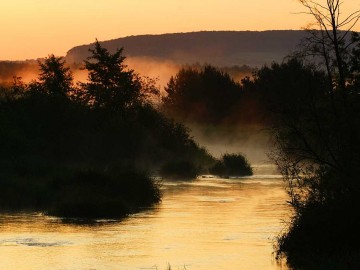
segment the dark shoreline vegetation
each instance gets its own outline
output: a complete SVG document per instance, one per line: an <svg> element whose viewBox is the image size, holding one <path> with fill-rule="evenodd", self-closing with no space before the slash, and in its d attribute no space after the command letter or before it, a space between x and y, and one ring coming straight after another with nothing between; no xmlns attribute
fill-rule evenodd
<svg viewBox="0 0 360 270"><path fill-rule="evenodd" d="M0 211L41 211L48 214L68 218L120 218L161 201L160 182L153 177L157 175L170 180L192 180L202 173L208 173L210 168L218 161L193 140L185 126L172 120L156 109L152 102L159 94L155 80L142 77L133 70L127 68L123 63L122 48L112 55L96 41L91 57L84 63L88 73L88 82L74 84L70 69L61 58L51 55L39 64L41 72L37 80L27 84L23 83L20 78L15 78L12 86L1 87L0 96L0 146L2 150L0 156L0 171L2 194L0 198Z"/></svg>
<svg viewBox="0 0 360 270"><path fill-rule="evenodd" d="M278 236L275 246L278 260L285 257L289 266L293 269L360 269L359 248L360 235L359 231L360 219L360 184L359 180L360 146L360 39L358 33L353 33L349 43L341 42L335 36L332 40L319 36L315 39L306 40L311 46L305 47L306 52L300 52L301 60L290 60L282 64L273 64L258 71L252 85L267 92L267 106L272 115L271 127L275 148L271 155L284 177L289 197L289 201L294 213L285 232ZM303 55L314 55L325 62L315 62L314 57L310 60ZM321 46L326 42L326 48Z"/></svg>
<svg viewBox="0 0 360 270"><path fill-rule="evenodd" d="M223 178L236 177L249 176L253 175L253 171L248 161L245 156L239 153L240 154L225 154L208 170L211 174L219 176Z"/></svg>
<svg viewBox="0 0 360 270"><path fill-rule="evenodd" d="M153 80L141 77L123 64L122 48L112 55L97 42L90 58L84 64L89 73L88 82L74 84L71 73L61 58L51 55L40 64L41 72L37 80L25 85L18 77L12 87L2 87L0 93L0 140L1 156L0 171L2 195L0 199L0 211L20 211L24 210L41 211L56 216L89 218L102 217L121 217L161 201L160 183L149 176L154 174L168 163L178 163L185 160L200 172L205 171L214 162L214 158L193 140L184 126L166 117L155 109L150 100L159 93Z"/></svg>

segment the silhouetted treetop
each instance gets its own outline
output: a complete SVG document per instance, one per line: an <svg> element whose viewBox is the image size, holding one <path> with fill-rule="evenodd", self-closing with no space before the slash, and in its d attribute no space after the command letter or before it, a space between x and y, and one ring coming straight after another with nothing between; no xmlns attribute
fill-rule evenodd
<svg viewBox="0 0 360 270"><path fill-rule="evenodd" d="M30 85L30 90L40 92L45 94L63 96L67 96L73 88L73 77L69 67L66 66L64 61L62 57L57 57L52 54L45 58L44 62L38 61L40 68L40 73L38 77L38 81L32 82Z"/></svg>
<svg viewBox="0 0 360 270"><path fill-rule="evenodd" d="M230 111L241 95L241 85L233 80L229 75L210 65L205 66L200 68L184 67L175 76L171 78L166 88L167 96L163 98L163 108L166 112L175 117L182 120L190 120L195 122L202 121L216 123L223 119Z"/></svg>
<svg viewBox="0 0 360 270"><path fill-rule="evenodd" d="M124 64L125 56L122 56L123 48L118 49L115 53L111 54L108 50L102 47L98 41L96 41L95 48L88 50L93 54L85 62L85 67L88 71L88 82L80 84L86 93L89 101L96 108L106 108L114 110L124 109L133 105L140 101L142 85L139 76L134 71L130 69Z"/></svg>

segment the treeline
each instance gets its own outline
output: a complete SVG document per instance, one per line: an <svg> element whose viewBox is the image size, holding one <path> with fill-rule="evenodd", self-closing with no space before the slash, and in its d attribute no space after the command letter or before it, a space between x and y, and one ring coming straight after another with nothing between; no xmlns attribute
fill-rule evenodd
<svg viewBox="0 0 360 270"><path fill-rule="evenodd" d="M14 61L0 61L0 85L7 87L11 87L14 81L14 78L20 77L25 80L29 81L34 80L39 72L39 62L43 62L46 60L43 58L36 60ZM77 63L67 63L67 64L72 72L77 72L81 70L83 64Z"/></svg>
<svg viewBox="0 0 360 270"><path fill-rule="evenodd" d="M88 82L74 83L70 70L62 59L51 55L40 63L40 74L37 80L25 85L18 77L11 87L2 87L0 93L0 146L1 186L0 207L3 211L36 210L62 216L77 217L122 216L159 201L161 196L158 184L150 176L158 173L162 167L183 162L190 164L197 172L205 171L215 160L204 148L199 147L190 136L186 128L161 114L154 107L151 102L151 98L159 94L153 80L141 76L125 66L121 48L112 55L97 42L89 58L84 65L88 72Z"/></svg>
<svg viewBox="0 0 360 270"><path fill-rule="evenodd" d="M199 66L184 66L176 75L172 77L165 88L166 94L162 100L162 110L168 115L178 120L188 124L211 125L219 126L224 125L230 126L247 125L247 126L261 124L265 121L264 115L257 92L249 88L247 83L251 81L251 76L245 76L241 81L237 81L228 73L230 70L209 65ZM257 70L253 70L253 73Z"/></svg>

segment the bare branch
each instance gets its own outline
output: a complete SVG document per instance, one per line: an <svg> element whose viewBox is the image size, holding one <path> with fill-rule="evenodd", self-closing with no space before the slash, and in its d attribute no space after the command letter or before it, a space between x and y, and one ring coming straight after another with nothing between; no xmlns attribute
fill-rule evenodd
<svg viewBox="0 0 360 270"><path fill-rule="evenodd" d="M344 25L348 24L355 19L359 19L360 15L360 10L358 10L352 13L344 20L338 24L339 27L346 26Z"/></svg>
<svg viewBox="0 0 360 270"><path fill-rule="evenodd" d="M336 20L336 24L339 25L340 13L340 4L337 9Z"/></svg>
<svg viewBox="0 0 360 270"><path fill-rule="evenodd" d="M316 1L309 1L315 6L316 6L320 7L326 11L328 11L328 7L326 7L320 4L315 2Z"/></svg>

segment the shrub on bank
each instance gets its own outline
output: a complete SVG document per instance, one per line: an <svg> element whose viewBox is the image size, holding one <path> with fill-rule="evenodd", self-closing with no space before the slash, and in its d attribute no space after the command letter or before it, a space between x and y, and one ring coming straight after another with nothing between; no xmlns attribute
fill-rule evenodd
<svg viewBox="0 0 360 270"><path fill-rule="evenodd" d="M150 206L161 201L161 195L159 184L152 179L147 174L130 169L119 169L108 172L104 172L99 170L89 170L74 172L68 172L63 175L48 174L41 177L38 175L35 177L28 175L19 176L10 180L1 182L3 191L0 201L0 210L5 211L22 211L27 210L44 212L52 215L69 218L120 218L140 210L142 208ZM14 196L17 197L15 201Z"/></svg>
<svg viewBox="0 0 360 270"><path fill-rule="evenodd" d="M161 195L158 184L151 178L144 173L140 173L133 170L116 170L115 172L103 173L92 170L77 173L71 180L66 183L60 182L55 183L56 193L48 214L65 217L97 218L106 217L123 217L144 207L147 207L161 200Z"/></svg>
<svg viewBox="0 0 360 270"><path fill-rule="evenodd" d="M358 245L360 238L357 232L360 226L360 216L358 211L354 211L355 204L353 200L344 200L321 205L315 204L308 204L294 217L287 232L281 235L277 240L276 250L279 258L283 256L287 258L288 265L294 269L304 270L337 269L335 270L350 269L360 269L360 250Z"/></svg>
<svg viewBox="0 0 360 270"><path fill-rule="evenodd" d="M241 154L226 154L222 156L220 160L219 159L211 169L210 167L210 173L216 175L227 178L231 176L248 176L253 174L252 168L246 158Z"/></svg>

